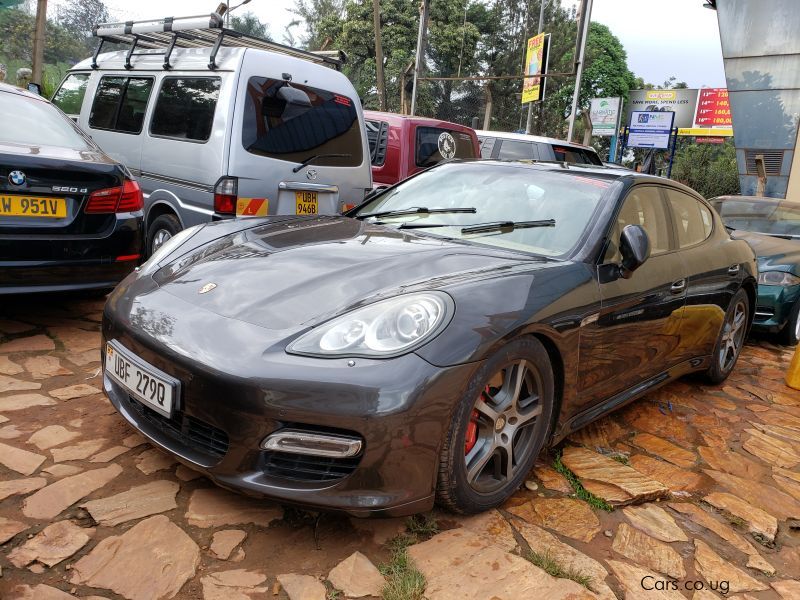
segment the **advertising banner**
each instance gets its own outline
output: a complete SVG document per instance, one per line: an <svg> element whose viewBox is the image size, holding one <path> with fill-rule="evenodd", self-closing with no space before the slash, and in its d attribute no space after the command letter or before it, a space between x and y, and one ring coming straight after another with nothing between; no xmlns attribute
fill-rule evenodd
<svg viewBox="0 0 800 600"><path fill-rule="evenodd" d="M629 94L629 100L627 104L627 122L630 122L631 111L670 111L675 113L674 127L683 128L692 128L698 95L698 89L671 89L669 90L632 90Z"/></svg>
<svg viewBox="0 0 800 600"><path fill-rule="evenodd" d="M631 147L638 147L664 149L668 148L675 115L675 112L651 111L634 111L630 112L629 133L627 145Z"/></svg>
<svg viewBox="0 0 800 600"><path fill-rule="evenodd" d="M546 34L543 33L528 39L526 55L524 66L524 75L534 75L541 74L545 68L546 60ZM544 96L544 81L539 77L529 77L523 79L522 102L524 104L542 99Z"/></svg>
<svg viewBox="0 0 800 600"><path fill-rule="evenodd" d="M708 88L699 90L697 106L694 122L694 127L697 128L715 127L728 128L732 127L732 120L729 103L728 92L726 88Z"/></svg>
<svg viewBox="0 0 800 600"><path fill-rule="evenodd" d="M613 136L616 131L618 121L620 106L620 98L595 98L591 100L590 109L590 117L592 125L592 135L599 136Z"/></svg>

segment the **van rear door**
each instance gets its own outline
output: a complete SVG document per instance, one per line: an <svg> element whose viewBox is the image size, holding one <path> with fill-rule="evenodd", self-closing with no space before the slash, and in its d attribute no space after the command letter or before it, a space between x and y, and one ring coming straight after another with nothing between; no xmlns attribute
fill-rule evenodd
<svg viewBox="0 0 800 600"><path fill-rule="evenodd" d="M361 108L353 86L342 73L295 58L249 50L245 56L236 106L228 170L231 177L237 178L238 188L237 214L288 214L307 215L340 213L344 204L358 204L371 187L370 160Z"/></svg>

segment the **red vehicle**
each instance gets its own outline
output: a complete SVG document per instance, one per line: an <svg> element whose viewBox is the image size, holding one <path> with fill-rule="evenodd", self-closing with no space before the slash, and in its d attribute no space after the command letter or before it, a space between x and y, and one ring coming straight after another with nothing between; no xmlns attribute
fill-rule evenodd
<svg viewBox="0 0 800 600"><path fill-rule="evenodd" d="M449 158L473 158L480 157L480 145L475 131L468 127L450 122L427 118L367 110L364 115L371 155L373 186L385 186L394 184L420 171Z"/></svg>

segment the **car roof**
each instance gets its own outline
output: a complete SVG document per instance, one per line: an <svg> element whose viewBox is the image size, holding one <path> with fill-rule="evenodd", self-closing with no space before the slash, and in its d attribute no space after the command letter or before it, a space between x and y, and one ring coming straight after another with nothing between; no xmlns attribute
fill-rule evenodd
<svg viewBox="0 0 800 600"><path fill-rule="evenodd" d="M476 132L479 137L492 137L524 141L530 141L551 144L556 144L585 149L596 152L593 147L553 138L528 134L505 132L485 130L477 130Z"/></svg>
<svg viewBox="0 0 800 600"><path fill-rule="evenodd" d="M445 127L454 130L472 134L474 130L467 126L452 122L420 116L414 116L388 112L368 110L364 110L365 119L379 119L387 122L393 125L398 125L403 122L410 122L427 125L433 127Z"/></svg>
<svg viewBox="0 0 800 600"><path fill-rule="evenodd" d="M4 83L0 83L0 92L5 92L14 94L30 98L39 100L46 103L50 103L47 99L42 97L27 90L8 84Z"/></svg>

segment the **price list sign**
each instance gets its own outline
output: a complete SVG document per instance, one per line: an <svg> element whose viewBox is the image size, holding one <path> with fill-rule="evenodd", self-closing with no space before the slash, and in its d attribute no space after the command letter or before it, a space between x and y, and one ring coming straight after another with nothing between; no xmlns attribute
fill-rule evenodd
<svg viewBox="0 0 800 600"><path fill-rule="evenodd" d="M732 121L729 102L728 91L724 88L707 88L699 90L698 100L694 124L695 127L705 127L709 128L720 127L728 128L732 126Z"/></svg>

